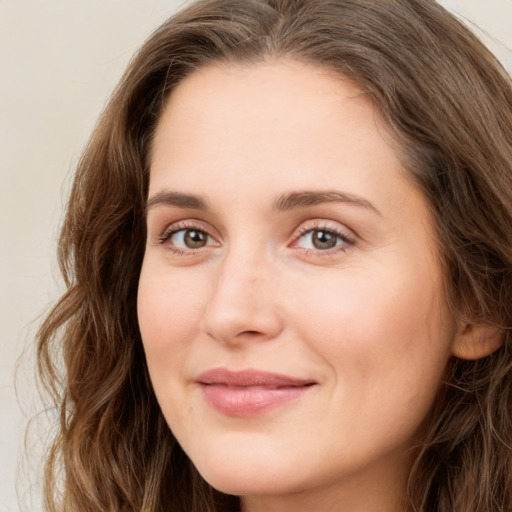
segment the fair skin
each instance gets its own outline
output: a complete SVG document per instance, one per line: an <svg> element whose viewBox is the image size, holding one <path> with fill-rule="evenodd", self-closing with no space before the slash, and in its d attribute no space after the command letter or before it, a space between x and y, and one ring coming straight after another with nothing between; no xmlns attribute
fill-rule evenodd
<svg viewBox="0 0 512 512"><path fill-rule="evenodd" d="M451 354L464 355L469 329L460 327L448 310L427 203L409 179L368 98L355 85L311 65L283 59L246 66L226 64L201 68L177 85L158 124L151 161L147 227L147 244L139 285L138 316L151 379L165 418L180 444L206 480L221 491L241 495L245 512L302 511L399 512L414 450ZM273 400L276 390L242 385L226 391L201 381L202 374L220 369L234 372L257 370L300 380L290 398Z"/></svg>

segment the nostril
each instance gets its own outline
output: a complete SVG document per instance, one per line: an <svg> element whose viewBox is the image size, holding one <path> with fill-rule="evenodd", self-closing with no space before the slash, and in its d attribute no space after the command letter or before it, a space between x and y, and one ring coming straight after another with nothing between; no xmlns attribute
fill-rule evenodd
<svg viewBox="0 0 512 512"><path fill-rule="evenodd" d="M208 337L227 344L242 345L246 342L250 343L274 339L284 329L284 323L274 304L269 301L262 301L258 304L254 304L252 300L245 298L241 298L236 294L230 292L234 290L222 289L218 288L206 308L202 317L200 328Z"/></svg>
<svg viewBox="0 0 512 512"><path fill-rule="evenodd" d="M258 331L252 330L246 330L248 331L244 331L238 334L238 336L248 336L252 337L257 336L263 334Z"/></svg>

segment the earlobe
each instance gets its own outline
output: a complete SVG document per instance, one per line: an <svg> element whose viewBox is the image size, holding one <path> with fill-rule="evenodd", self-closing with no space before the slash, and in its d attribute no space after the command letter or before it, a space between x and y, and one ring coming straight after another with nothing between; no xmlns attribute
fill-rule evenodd
<svg viewBox="0 0 512 512"><path fill-rule="evenodd" d="M495 325L486 323L482 324L478 324L466 323L458 333L454 342L452 350L452 355L458 358L466 360L476 360L488 356L500 348L502 344L503 332L501 328Z"/></svg>

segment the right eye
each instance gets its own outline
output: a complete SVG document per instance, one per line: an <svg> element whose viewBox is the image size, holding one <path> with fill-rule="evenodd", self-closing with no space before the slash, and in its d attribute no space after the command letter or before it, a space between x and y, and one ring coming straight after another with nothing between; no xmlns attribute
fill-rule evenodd
<svg viewBox="0 0 512 512"><path fill-rule="evenodd" d="M175 225L166 230L164 234L159 239L160 243L166 245L172 250L180 254L189 252L193 252L210 246L219 246L218 242L205 230L194 226L186 227L182 225L177 226Z"/></svg>
<svg viewBox="0 0 512 512"><path fill-rule="evenodd" d="M182 249L199 249L206 246L208 243L210 236L204 231L196 229L183 229L171 233L167 240L171 242L173 246Z"/></svg>

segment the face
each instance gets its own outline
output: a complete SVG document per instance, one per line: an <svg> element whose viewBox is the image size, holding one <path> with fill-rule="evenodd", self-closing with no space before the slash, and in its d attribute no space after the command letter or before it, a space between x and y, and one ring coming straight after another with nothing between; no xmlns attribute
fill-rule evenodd
<svg viewBox="0 0 512 512"><path fill-rule="evenodd" d="M408 179L369 99L354 85L317 67L292 61L271 61L250 66L222 65L198 69L175 89L157 127L151 163L147 223L147 245L140 279L138 305L140 328L154 389L171 430L205 479L222 491L246 496L246 510L275 510L269 504L281 499L279 511L299 496L302 504L312 496L330 511L329 499L367 500L365 511L396 499L408 471L414 447L442 379L456 330L443 294L443 282L426 201Z"/></svg>

